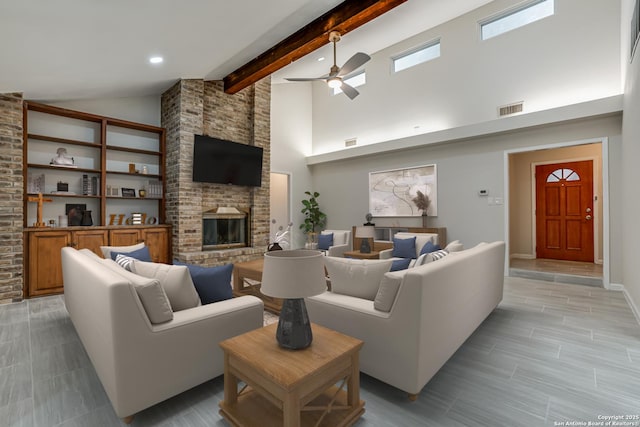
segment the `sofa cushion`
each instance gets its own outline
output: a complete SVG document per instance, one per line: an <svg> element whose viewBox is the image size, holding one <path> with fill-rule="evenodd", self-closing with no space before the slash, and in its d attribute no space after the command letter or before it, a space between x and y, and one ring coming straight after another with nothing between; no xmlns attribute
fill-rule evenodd
<svg viewBox="0 0 640 427"><path fill-rule="evenodd" d="M318 237L318 249L323 250L328 250L332 245L333 247L334 238L334 234L332 233L321 233Z"/></svg>
<svg viewBox="0 0 640 427"><path fill-rule="evenodd" d="M113 248L110 252L111 259L115 261L117 255L125 255L137 259L141 261L151 262L152 261L148 246L144 246L141 248L136 250L124 252L113 250Z"/></svg>
<svg viewBox="0 0 640 427"><path fill-rule="evenodd" d="M192 280L187 266L171 265L135 260L132 265L132 272L147 277L156 279L160 282L168 297L173 311L178 311L202 305Z"/></svg>
<svg viewBox="0 0 640 427"><path fill-rule="evenodd" d="M110 259L101 259L100 263L130 282L134 287L138 295L149 320L153 324L163 323L173 319L173 311L169 300L162 286L158 280L144 277L125 270L114 261Z"/></svg>
<svg viewBox="0 0 640 427"><path fill-rule="evenodd" d="M99 246L102 252L105 259L111 259L111 250L122 253L126 253L141 249L145 246L144 242L133 245L127 246Z"/></svg>
<svg viewBox="0 0 640 427"><path fill-rule="evenodd" d="M394 237L404 239L411 237L416 237L415 246L416 255L413 257L415 258L419 257L421 250L428 241L430 241L435 244L438 244L438 235L434 233L419 233L403 232L399 232L394 235Z"/></svg>
<svg viewBox="0 0 640 427"><path fill-rule="evenodd" d="M420 255L433 252L437 250L440 250L441 248L439 245L435 244L430 240L429 239L422 247L419 254Z"/></svg>
<svg viewBox="0 0 640 427"><path fill-rule="evenodd" d="M409 268L410 264L413 259L411 258L402 258L398 259L392 260L392 264L390 270L391 271L395 271L404 270Z"/></svg>
<svg viewBox="0 0 640 427"><path fill-rule="evenodd" d="M189 271L197 292L203 305L232 298L232 291L231 280L233 269L233 264L228 264L220 266L210 267L182 263L178 261L174 261L174 265L183 265L187 267Z"/></svg>
<svg viewBox="0 0 640 427"><path fill-rule="evenodd" d="M131 271L131 265L135 258L118 253L115 259L115 262L121 267L128 271Z"/></svg>
<svg viewBox="0 0 640 427"><path fill-rule="evenodd" d="M343 245L348 243L348 236L349 232L347 231L331 230L325 230L320 233L323 234L327 234L332 233L333 235L333 241L332 246L339 245Z"/></svg>
<svg viewBox="0 0 640 427"><path fill-rule="evenodd" d="M443 258L448 255L449 255L449 252L445 250L437 250L439 251L435 251L428 254L426 254L426 257L423 263L423 265Z"/></svg>
<svg viewBox="0 0 640 427"><path fill-rule="evenodd" d="M404 272L389 272L384 274L374 301L374 309L382 311L389 312L394 302L399 288L404 276Z"/></svg>
<svg viewBox="0 0 640 427"><path fill-rule="evenodd" d="M373 301L379 288L380 282L384 274L389 271L393 260L363 260L347 258L327 257L324 260L327 271L331 281L332 292L365 299Z"/></svg>
<svg viewBox="0 0 640 427"><path fill-rule="evenodd" d="M416 236L408 238L393 238L393 244L392 257L409 258L416 258L416 248L415 250Z"/></svg>
<svg viewBox="0 0 640 427"><path fill-rule="evenodd" d="M459 240L455 240L455 241L450 242L444 249L448 251L450 253L454 252L458 252L464 250L464 246L463 245Z"/></svg>

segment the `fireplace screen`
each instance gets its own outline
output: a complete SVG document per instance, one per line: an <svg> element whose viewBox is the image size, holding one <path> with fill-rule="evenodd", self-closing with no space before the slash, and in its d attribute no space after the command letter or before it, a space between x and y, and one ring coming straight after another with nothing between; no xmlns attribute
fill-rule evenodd
<svg viewBox="0 0 640 427"><path fill-rule="evenodd" d="M231 248L247 247L247 216L244 214L207 214L203 219L203 250L207 250Z"/></svg>

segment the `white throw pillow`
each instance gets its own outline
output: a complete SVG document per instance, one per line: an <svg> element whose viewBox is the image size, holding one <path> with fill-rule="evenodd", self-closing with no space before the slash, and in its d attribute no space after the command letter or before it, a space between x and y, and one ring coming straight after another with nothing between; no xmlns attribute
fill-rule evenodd
<svg viewBox="0 0 640 427"><path fill-rule="evenodd" d="M111 259L111 251L118 252L126 253L142 249L146 243L142 242L137 244L128 246L99 246L102 252L105 259Z"/></svg>
<svg viewBox="0 0 640 427"><path fill-rule="evenodd" d="M158 280L140 276L124 269L111 259L100 259L100 263L130 282L134 287L140 299L147 316L152 324L164 323L173 319L173 311L168 298L162 286Z"/></svg>
<svg viewBox="0 0 640 427"><path fill-rule="evenodd" d="M134 260L132 264L132 272L145 277L154 278L159 281L168 297L173 311L178 311L202 305L192 280L187 266L177 265L171 265Z"/></svg>
<svg viewBox="0 0 640 427"><path fill-rule="evenodd" d="M464 246L463 245L459 240L455 240L455 241L450 242L444 249L448 251L450 253L454 252L458 252L464 250Z"/></svg>
<svg viewBox="0 0 640 427"><path fill-rule="evenodd" d="M324 258L326 268L331 281L332 292L361 298L373 301L378 291L382 278L386 272L390 270L392 263L392 259L384 260L363 260L347 258L329 257Z"/></svg>
<svg viewBox="0 0 640 427"><path fill-rule="evenodd" d="M134 258L120 254L119 253L116 257L115 262L121 267L128 271L132 270L131 266L132 262L135 258Z"/></svg>
<svg viewBox="0 0 640 427"><path fill-rule="evenodd" d="M396 298L398 290L406 272L406 271L391 272L385 273L380 283L380 285L374 301L374 308L380 311L389 312Z"/></svg>
<svg viewBox="0 0 640 427"><path fill-rule="evenodd" d="M426 253L421 255L416 259L416 260L413 266L413 267L417 267L422 265L425 264L426 256L427 258L428 253Z"/></svg>
<svg viewBox="0 0 640 427"><path fill-rule="evenodd" d="M438 250L433 252L426 254L427 255L424 260L423 265L424 265L429 263L443 258L449 254L449 252L445 250Z"/></svg>

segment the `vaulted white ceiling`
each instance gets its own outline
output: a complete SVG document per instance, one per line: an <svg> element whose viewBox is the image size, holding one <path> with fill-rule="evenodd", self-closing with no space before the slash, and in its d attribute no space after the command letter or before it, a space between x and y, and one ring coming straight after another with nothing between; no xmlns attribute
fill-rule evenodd
<svg viewBox="0 0 640 427"><path fill-rule="evenodd" d="M63 100L112 97L158 95L180 78L199 78L218 80L324 13L339 4L343 0L181 0L55 0L0 0L0 92L23 92L26 99L49 100ZM386 14L344 36L338 46L338 64L342 63L357 51L373 53L482 5L491 0L409 0ZM325 74L331 64L331 47L328 45L275 73L272 81L281 83L283 77L318 76ZM157 55L165 57L163 64L151 65L147 59ZM326 61L317 62L319 56L326 56Z"/></svg>

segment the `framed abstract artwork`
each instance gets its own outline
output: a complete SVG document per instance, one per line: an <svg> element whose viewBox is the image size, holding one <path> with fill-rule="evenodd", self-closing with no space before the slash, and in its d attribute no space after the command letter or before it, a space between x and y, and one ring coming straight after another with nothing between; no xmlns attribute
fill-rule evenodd
<svg viewBox="0 0 640 427"><path fill-rule="evenodd" d="M374 172L369 172L369 210L374 217L422 216L424 212L429 216L437 216L437 173L435 164L407 168Z"/></svg>

